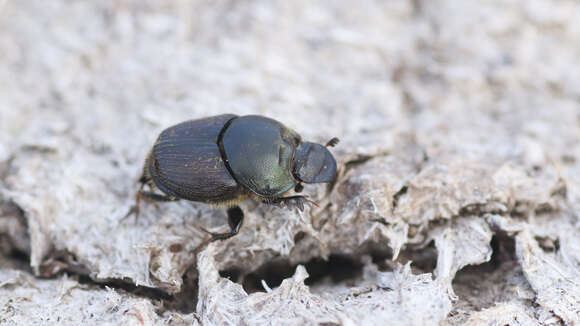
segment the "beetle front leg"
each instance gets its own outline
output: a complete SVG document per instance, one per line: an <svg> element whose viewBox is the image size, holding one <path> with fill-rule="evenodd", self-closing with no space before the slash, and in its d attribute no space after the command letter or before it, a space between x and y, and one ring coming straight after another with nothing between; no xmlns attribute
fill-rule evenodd
<svg viewBox="0 0 580 326"><path fill-rule="evenodd" d="M287 197L283 197L274 199L268 202L271 204L278 205L282 204L288 207L289 208L295 207L299 209L301 211L303 211L306 203L310 203L318 207L317 203L308 199L304 196L291 196Z"/></svg>

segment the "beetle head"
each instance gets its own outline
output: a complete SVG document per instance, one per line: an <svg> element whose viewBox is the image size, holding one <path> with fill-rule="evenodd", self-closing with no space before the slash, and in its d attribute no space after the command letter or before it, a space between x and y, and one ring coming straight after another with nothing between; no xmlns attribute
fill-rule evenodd
<svg viewBox="0 0 580 326"><path fill-rule="evenodd" d="M306 142L301 144L296 148L296 152L294 158L294 168L293 173L295 178L304 183L317 183L330 182L335 177L337 169L337 165L333 156L326 147L316 143Z"/></svg>

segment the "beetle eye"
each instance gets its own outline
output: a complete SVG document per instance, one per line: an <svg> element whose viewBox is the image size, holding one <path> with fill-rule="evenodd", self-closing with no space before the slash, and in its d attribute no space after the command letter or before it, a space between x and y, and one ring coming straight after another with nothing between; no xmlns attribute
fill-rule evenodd
<svg viewBox="0 0 580 326"><path fill-rule="evenodd" d="M302 143L296 150L294 161L294 176L299 180L306 183L319 183L332 181L336 174L336 162L334 158L327 148L319 144L313 143Z"/></svg>

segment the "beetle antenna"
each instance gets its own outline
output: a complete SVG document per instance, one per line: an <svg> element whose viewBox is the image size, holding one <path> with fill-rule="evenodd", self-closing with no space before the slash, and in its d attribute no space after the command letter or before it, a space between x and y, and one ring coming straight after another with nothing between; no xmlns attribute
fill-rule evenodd
<svg viewBox="0 0 580 326"><path fill-rule="evenodd" d="M336 146L339 142L339 138L335 137L332 138L327 142L325 146L328 147L332 147Z"/></svg>

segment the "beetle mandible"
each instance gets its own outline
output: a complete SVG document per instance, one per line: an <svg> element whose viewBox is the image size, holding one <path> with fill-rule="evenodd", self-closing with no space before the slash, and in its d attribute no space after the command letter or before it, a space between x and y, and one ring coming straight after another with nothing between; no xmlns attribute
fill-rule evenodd
<svg viewBox="0 0 580 326"><path fill-rule="evenodd" d="M153 201L175 201L181 199L228 207L228 222L231 232L221 233L210 233L213 240L227 239L237 234L243 222L244 215L237 203L249 197L264 203L296 207L303 211L305 202L310 202L306 197L298 195L286 196L293 188L296 193L302 192L303 187L302 183L329 183L336 177L337 169L336 160L327 148L338 144L338 138L333 138L324 145L310 142L303 142L299 134L275 120L257 115L237 116L230 113L216 116L183 122L163 130L146 157L142 175L139 180L141 187L137 195L136 211L141 198ZM150 191L143 190L145 185L149 185Z"/></svg>

